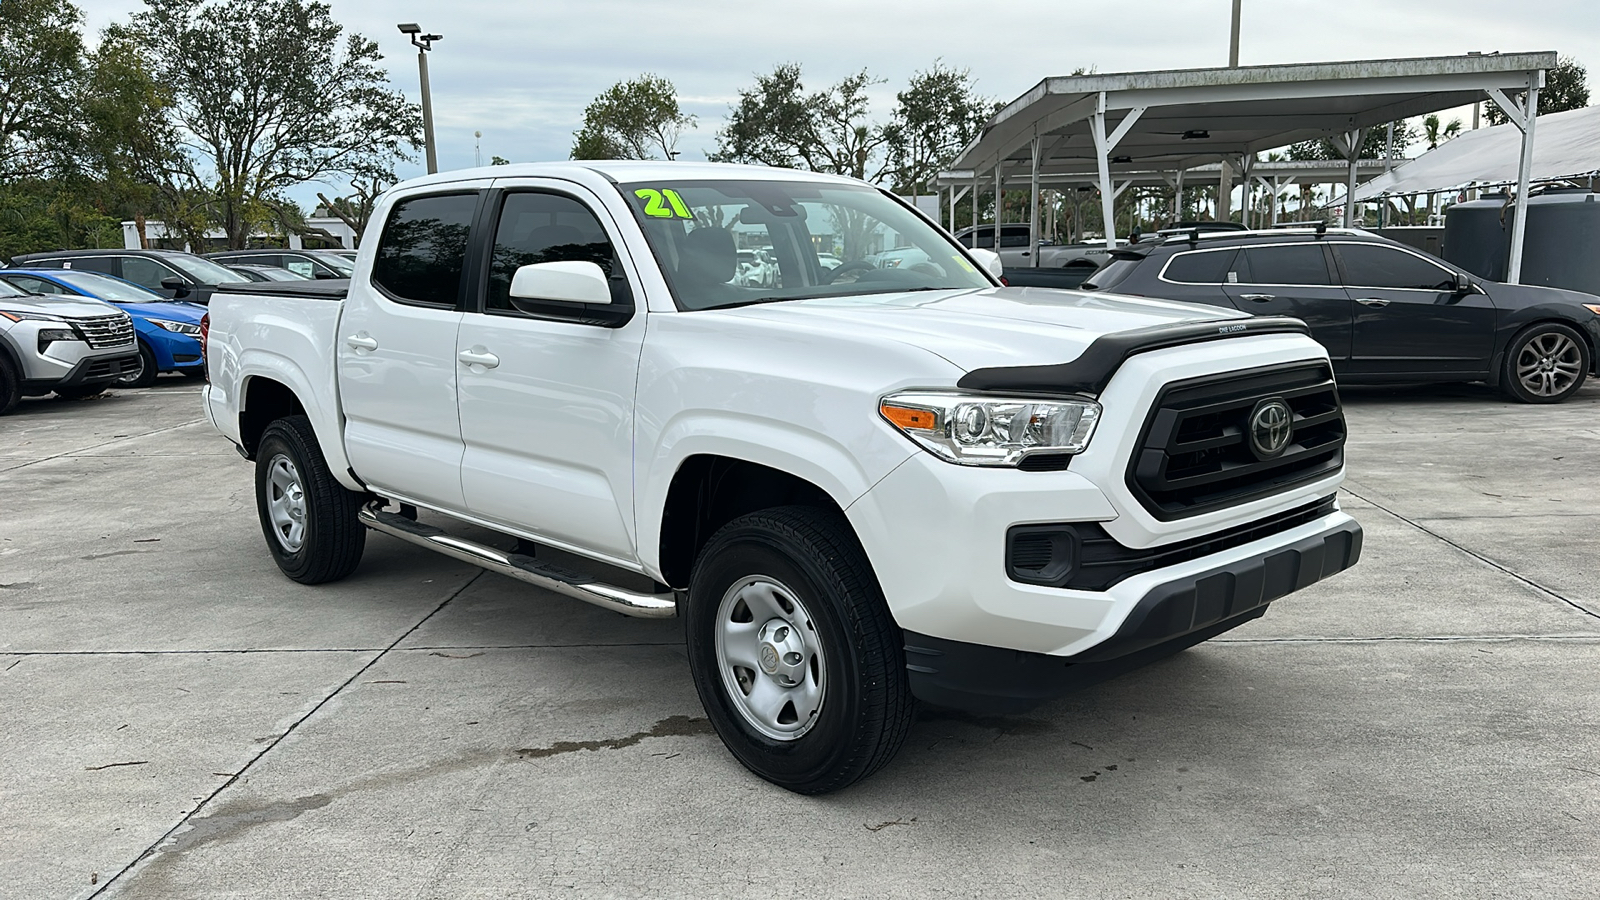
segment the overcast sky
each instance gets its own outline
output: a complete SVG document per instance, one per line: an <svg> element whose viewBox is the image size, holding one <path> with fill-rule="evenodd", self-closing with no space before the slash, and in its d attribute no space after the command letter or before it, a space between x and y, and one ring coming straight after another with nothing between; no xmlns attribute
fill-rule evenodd
<svg viewBox="0 0 1600 900"><path fill-rule="evenodd" d="M875 2L833 0L781 3L758 0L589 0L561 3L516 3L503 0L331 0L335 19L379 42L396 85L415 100L419 95L415 53L395 24L410 20L444 36L429 58L441 170L474 165L474 131L482 131L482 160L498 155L519 162L567 158L586 103L614 82L650 71L675 82L685 109L700 122L678 145L687 159L715 150L715 135L737 91L780 62L801 62L810 87L820 87L863 67L887 81L875 95L875 114L885 115L906 78L936 61L971 70L982 93L1008 102L1047 76L1068 74L1080 66L1104 72L1219 66L1227 63L1230 0L1138 0L1122 3L1052 0ZM1575 57L1591 70L1591 87L1600 86L1600 0L1244 0L1241 65L1463 54L1470 51L1555 51ZM142 7L142 0L79 0L92 33ZM421 162L400 167L402 178L422 173Z"/></svg>

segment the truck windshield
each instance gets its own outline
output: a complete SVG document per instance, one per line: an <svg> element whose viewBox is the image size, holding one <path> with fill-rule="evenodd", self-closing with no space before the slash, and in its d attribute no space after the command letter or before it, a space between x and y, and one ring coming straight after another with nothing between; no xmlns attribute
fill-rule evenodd
<svg viewBox="0 0 1600 900"><path fill-rule="evenodd" d="M879 192L865 186L801 181L716 180L637 183L618 186L644 231L680 310L702 310L795 299L899 293L914 290L975 289L993 287L954 243L917 214Z"/></svg>

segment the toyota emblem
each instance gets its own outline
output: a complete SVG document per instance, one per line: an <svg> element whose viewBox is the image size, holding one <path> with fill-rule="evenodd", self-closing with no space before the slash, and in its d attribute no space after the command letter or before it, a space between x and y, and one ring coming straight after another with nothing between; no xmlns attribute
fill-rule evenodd
<svg viewBox="0 0 1600 900"><path fill-rule="evenodd" d="M1260 459L1265 460L1274 458L1282 454L1289 444L1292 437L1292 411L1284 400L1277 398L1269 398L1258 403L1249 416L1247 431L1251 450Z"/></svg>

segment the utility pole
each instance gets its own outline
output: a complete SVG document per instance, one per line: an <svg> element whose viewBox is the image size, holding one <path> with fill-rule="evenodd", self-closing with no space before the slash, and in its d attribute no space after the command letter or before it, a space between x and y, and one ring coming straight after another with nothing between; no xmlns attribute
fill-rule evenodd
<svg viewBox="0 0 1600 900"><path fill-rule="evenodd" d="M475 167L481 167L481 142L482 132L479 130L474 132L475 142Z"/></svg>
<svg viewBox="0 0 1600 900"><path fill-rule="evenodd" d="M424 33L417 23L402 23L397 26L400 31L409 36L412 44L418 48L418 57L427 169L428 173L432 174L438 171L431 101L427 55L432 48L432 42L442 39L442 35Z"/></svg>
<svg viewBox="0 0 1600 900"><path fill-rule="evenodd" d="M1229 67L1236 69L1239 65L1239 54L1242 0L1232 0L1232 18L1230 44Z"/></svg>
<svg viewBox="0 0 1600 900"><path fill-rule="evenodd" d="M1220 172L1216 220L1228 221L1231 215L1232 173L1228 160L1224 159L1220 161ZM1239 68L1239 52L1242 6L1242 0L1232 0L1232 10L1229 57L1229 68Z"/></svg>

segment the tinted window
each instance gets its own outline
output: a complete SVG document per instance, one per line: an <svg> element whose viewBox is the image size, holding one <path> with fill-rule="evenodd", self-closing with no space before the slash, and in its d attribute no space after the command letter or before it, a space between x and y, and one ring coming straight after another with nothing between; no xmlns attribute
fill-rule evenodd
<svg viewBox="0 0 1600 900"><path fill-rule="evenodd" d="M579 261L596 263L612 280L613 304L631 304L625 278L621 277L612 244L596 217L579 201L563 195L519 192L506 195L498 223L489 278L486 308L491 311L533 311L525 300L514 305L508 294L513 274L520 266L546 262Z"/></svg>
<svg viewBox="0 0 1600 900"><path fill-rule="evenodd" d="M1241 254L1248 269L1248 278L1241 270L1238 281L1246 283L1277 285L1333 285L1327 265L1322 245L1293 245L1287 246L1250 247Z"/></svg>
<svg viewBox="0 0 1600 900"><path fill-rule="evenodd" d="M161 290L161 280L178 276L176 272L149 259L138 257L125 257L122 261L122 278L153 290ZM74 265L74 269L87 268Z"/></svg>
<svg viewBox="0 0 1600 900"><path fill-rule="evenodd" d="M76 257L62 260L54 264L59 267L77 270L98 272L115 275L120 274L117 257Z"/></svg>
<svg viewBox="0 0 1600 900"><path fill-rule="evenodd" d="M1220 284L1226 282L1236 251L1232 249L1225 250L1185 253L1174 256L1165 269L1164 276L1168 281L1196 284Z"/></svg>
<svg viewBox="0 0 1600 900"><path fill-rule="evenodd" d="M1030 229L1025 226L1020 228L1010 227L1003 227L1001 233L1001 248L1029 247L1029 237Z"/></svg>
<svg viewBox="0 0 1600 900"><path fill-rule="evenodd" d="M34 276L12 275L5 278L14 286L29 293L38 294L62 294L69 293L66 289L55 283Z"/></svg>
<svg viewBox="0 0 1600 900"><path fill-rule="evenodd" d="M376 251L371 280L391 295L405 301L454 307L458 300L471 222L477 205L477 193L410 198L397 203L390 213Z"/></svg>
<svg viewBox="0 0 1600 900"><path fill-rule="evenodd" d="M1136 259L1114 258L1103 265L1081 284L1081 289L1086 290L1110 290L1123 281L1137 268L1142 260Z"/></svg>
<svg viewBox="0 0 1600 900"><path fill-rule="evenodd" d="M1337 248L1345 268L1347 284L1360 287L1405 288L1433 290L1453 290L1455 283L1454 273L1409 253L1383 246L1344 244Z"/></svg>

